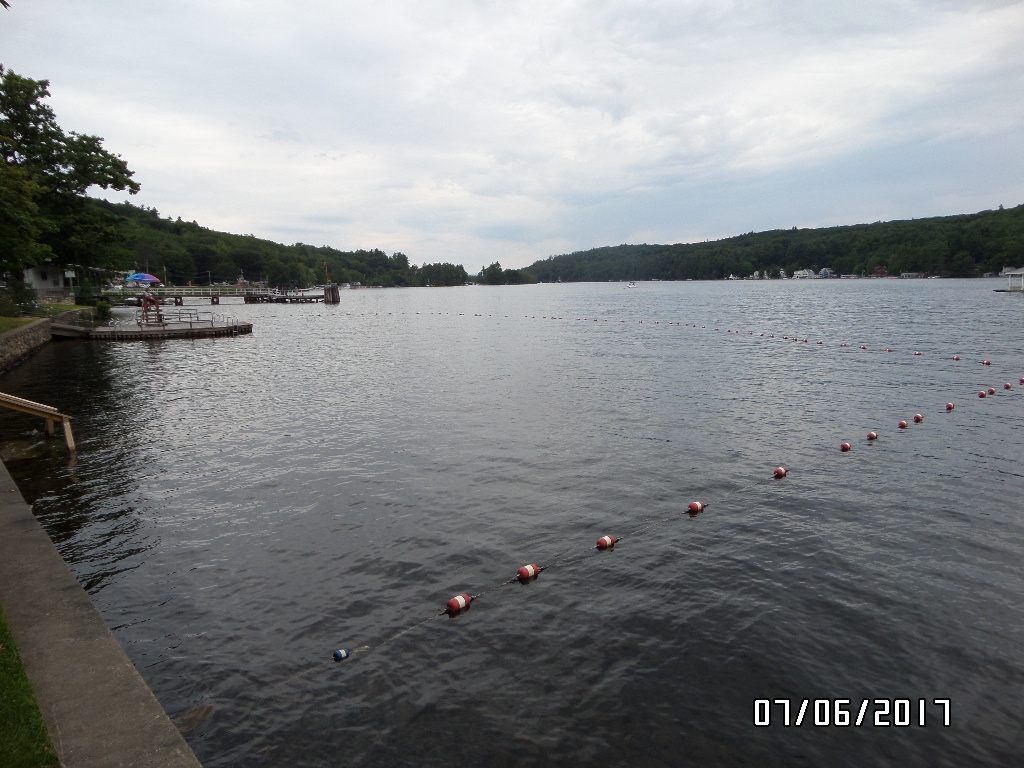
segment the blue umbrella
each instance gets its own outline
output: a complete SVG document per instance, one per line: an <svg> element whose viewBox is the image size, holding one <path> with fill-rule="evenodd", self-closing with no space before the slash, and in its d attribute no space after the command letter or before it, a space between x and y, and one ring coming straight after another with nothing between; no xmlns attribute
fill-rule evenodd
<svg viewBox="0 0 1024 768"><path fill-rule="evenodd" d="M159 278L147 273L135 273L125 278L126 282L135 282L158 283L162 282Z"/></svg>

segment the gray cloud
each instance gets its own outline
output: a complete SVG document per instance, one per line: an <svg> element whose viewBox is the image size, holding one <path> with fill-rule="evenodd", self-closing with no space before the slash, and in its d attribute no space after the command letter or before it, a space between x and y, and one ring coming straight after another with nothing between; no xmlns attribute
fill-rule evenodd
<svg viewBox="0 0 1024 768"><path fill-rule="evenodd" d="M953 213L1022 202L1020 146L1024 87L1024 7L1021 3L878 0L841 4L759 0L496 2L383 0L373 4L303 1L287 4L214 0L161 4L93 1L18 4L2 18L3 64L24 75L51 79L54 109L65 128L103 135L108 148L125 156L144 188L139 201L212 227L350 248L402 250L415 261L455 260L474 270L491 253L506 266L521 266L550 253L621 242L702 240L766 227L827 224Z"/></svg>

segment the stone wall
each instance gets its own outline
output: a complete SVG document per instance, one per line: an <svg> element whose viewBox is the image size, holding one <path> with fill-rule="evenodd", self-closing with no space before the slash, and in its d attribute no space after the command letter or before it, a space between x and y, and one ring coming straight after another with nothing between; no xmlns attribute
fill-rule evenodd
<svg viewBox="0 0 1024 768"><path fill-rule="evenodd" d="M15 366L37 349L51 340L51 319L43 318L0 335L0 373Z"/></svg>
<svg viewBox="0 0 1024 768"><path fill-rule="evenodd" d="M51 325L53 321L73 324L77 321L86 321L92 317L93 309L69 310L52 318L43 318L34 322L0 335L0 373L7 371L22 362L37 349L51 340Z"/></svg>

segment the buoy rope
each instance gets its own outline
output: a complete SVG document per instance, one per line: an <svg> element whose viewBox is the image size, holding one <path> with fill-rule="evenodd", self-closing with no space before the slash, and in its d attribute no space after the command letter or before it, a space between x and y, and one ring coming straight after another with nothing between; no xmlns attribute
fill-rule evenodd
<svg viewBox="0 0 1024 768"><path fill-rule="evenodd" d="M558 553L543 565L532 565L535 571L530 580L537 577L542 572L556 566L563 566L584 557L595 550L610 549L627 538L635 537L679 519L679 512L647 521L619 536L607 536L598 541L598 545L583 549L571 547ZM449 601L450 606L427 618L390 635L373 646L364 645L352 650L342 649L335 651L334 657L337 661L348 658L353 654L379 648L445 615L454 616L468 608L470 603L477 599L523 579L517 575L473 595L465 593ZM780 466L774 473L774 477L764 477L754 482L735 489L716 499L715 505L720 508L741 494L748 493L759 486L782 479L788 475L789 469ZM829 453L820 463L819 469L825 471L832 470L838 458ZM692 518L702 513L711 504L707 502L694 502L701 506L695 512L691 509L683 510ZM750 338L765 338L765 340L775 340L776 334L762 333L756 337L751 330L746 336ZM978 393L982 397L986 394L994 396L996 389L991 387ZM843 443L841 450L845 453L851 450L850 443ZM810 344L809 340L794 336L792 340ZM866 345L859 345L860 351L873 352L881 350L869 350ZM874 444L876 433L870 432L867 439ZM978 359L985 367L991 366L991 362L986 359ZM453 610L451 606L454 600L459 600L458 610ZM901 422L899 428L904 429L908 427L908 422ZM825 345L824 341L817 340L814 346ZM843 342L839 348L848 348L850 344ZM680 326L678 322L668 322L664 324ZM952 409L947 405L944 412L949 413ZM1020 384L1024 387L1024 377L1020 377ZM564 319L559 317L551 317L552 321ZM920 352L914 352L915 357L922 356ZM952 360L959 361L959 356L953 356ZM696 324L685 324L697 329ZM744 336L739 330L734 335ZM786 335L779 340L789 340ZM891 348L886 348L886 353L891 353ZM577 318L577 320L585 320L588 318ZM659 320L653 324L660 324ZM733 330L727 329L730 334ZM549 319L546 315L543 319ZM536 316L525 316L532 318Z"/></svg>
<svg viewBox="0 0 1024 768"><path fill-rule="evenodd" d="M897 355L910 349L912 356L935 360L935 355L925 355L919 350L907 346L902 350L879 344L868 345L862 341L831 341L815 336L755 330L743 330L725 327L726 335L754 340L762 338L766 341L791 342L803 343L810 347L822 346L831 348L848 349L850 353L860 352L884 355ZM518 316L460 312L386 312L387 316L408 315L434 315L452 317L467 317L521 320L526 319L539 319L553 321L643 324L647 326L671 326L718 332L723 331L723 325L710 325L670 320L638 319L634 317L625 318L613 316L599 318L587 317L570 317L533 314ZM359 313L345 312L349 317L380 317L382 312L367 312ZM976 362L988 365L984 356L980 356ZM958 355L941 359L961 360Z"/></svg>

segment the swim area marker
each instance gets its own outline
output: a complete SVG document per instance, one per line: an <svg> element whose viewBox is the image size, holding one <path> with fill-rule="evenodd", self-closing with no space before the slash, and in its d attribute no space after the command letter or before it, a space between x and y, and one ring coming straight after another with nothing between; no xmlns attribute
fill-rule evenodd
<svg viewBox="0 0 1024 768"><path fill-rule="evenodd" d="M373 645L337 649L332 654L335 661L344 661L356 654L377 650L399 638L443 616L455 617L468 611L473 601L513 583L525 584L536 580L542 572L556 566L564 566L593 552L610 550L623 541L662 526L679 519L679 512L646 523L619 536L607 534L599 537L594 546L574 548L561 552L545 565L530 563L519 568L515 575L476 594L465 592L451 597L440 611L389 636ZM779 466L761 480L727 494L716 502L720 507L730 498L767 482L785 480L792 470L785 466ZM683 510L692 520L710 505L702 501L692 501ZM756 337L754 331L747 331L747 338L776 339L776 334L761 333ZM994 396L997 390L993 387L978 392L978 399ZM782 339L808 344L809 338L785 335ZM664 325L698 328L696 324L672 322L665 322ZM841 453L853 451L850 442L842 442L839 447ZM923 413L915 413L912 418L913 424L923 424ZM867 434L869 444L879 440L878 432L872 431ZM911 426L904 420L895 425L898 431L907 430ZM948 402L943 407L943 412L948 414L954 410L954 402ZM1012 383L1006 381L1002 391L1013 391ZM992 366L990 359L980 359L979 363L984 366ZM561 317L541 316L545 320L565 320ZM958 354L948 358L955 362L962 360ZM738 330L727 329L726 333L742 335ZM913 351L913 357L924 357L920 351ZM867 345L859 345L860 351L868 351ZM892 354L892 348L888 346L883 354ZM1024 387L1024 376L1020 376L1019 384ZM843 342L838 347L847 348L850 344ZM825 345L824 340L817 340L816 345ZM525 318L536 319L536 315L526 315ZM660 320L647 324L661 325ZM588 318L575 318L585 322ZM466 313L457 313L461 318ZM474 317L485 317L475 313ZM594 318L592 322L603 322ZM699 326L706 330L708 326Z"/></svg>

